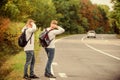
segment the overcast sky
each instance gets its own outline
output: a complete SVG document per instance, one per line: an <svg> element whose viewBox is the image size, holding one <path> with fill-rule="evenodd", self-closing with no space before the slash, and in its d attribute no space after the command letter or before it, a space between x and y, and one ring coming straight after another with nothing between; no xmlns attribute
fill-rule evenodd
<svg viewBox="0 0 120 80"><path fill-rule="evenodd" d="M109 6L112 11L112 7L113 3L112 5L111 0L91 0L94 5L94 3L97 4L104 4Z"/></svg>

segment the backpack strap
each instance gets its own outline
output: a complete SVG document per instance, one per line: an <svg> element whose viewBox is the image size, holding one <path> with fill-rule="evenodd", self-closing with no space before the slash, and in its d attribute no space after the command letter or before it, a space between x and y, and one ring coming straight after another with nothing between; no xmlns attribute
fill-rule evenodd
<svg viewBox="0 0 120 80"><path fill-rule="evenodd" d="M28 44L28 42L31 38L33 34L33 31L30 37L27 42ZM31 45L31 40L30 43Z"/></svg>
<svg viewBox="0 0 120 80"><path fill-rule="evenodd" d="M51 29L46 33L48 33L53 30L55 29ZM50 41L51 42L53 39L50 40ZM46 29L45 29L46 31L48 30Z"/></svg>
<svg viewBox="0 0 120 80"><path fill-rule="evenodd" d="M28 42L31 38L33 34L33 31L30 37L27 42L28 44ZM24 30L25 32L26 35L26 30L29 28L27 28ZM31 42L30 43L31 45Z"/></svg>
<svg viewBox="0 0 120 80"><path fill-rule="evenodd" d="M46 33L48 33L53 30L55 29L50 29L49 31L46 29L44 30L48 32Z"/></svg>

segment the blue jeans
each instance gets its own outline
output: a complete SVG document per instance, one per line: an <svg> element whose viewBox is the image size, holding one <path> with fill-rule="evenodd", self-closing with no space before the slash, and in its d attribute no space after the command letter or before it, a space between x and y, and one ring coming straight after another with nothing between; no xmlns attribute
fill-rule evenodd
<svg viewBox="0 0 120 80"><path fill-rule="evenodd" d="M45 74L48 74L46 73L51 74L51 64L52 64L55 52L55 48L45 48L46 54L47 52L48 59L45 70Z"/></svg>
<svg viewBox="0 0 120 80"><path fill-rule="evenodd" d="M28 70L28 66L30 65L30 76L34 75L34 68L35 60L34 51L32 50L28 51L24 51L26 52L26 62L24 66L24 76L28 76L28 72L27 74Z"/></svg>

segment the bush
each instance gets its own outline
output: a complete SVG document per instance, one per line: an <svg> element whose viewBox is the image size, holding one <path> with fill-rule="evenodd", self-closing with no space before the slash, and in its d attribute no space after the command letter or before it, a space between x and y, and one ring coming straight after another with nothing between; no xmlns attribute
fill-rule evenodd
<svg viewBox="0 0 120 80"><path fill-rule="evenodd" d="M8 20L10 19L5 19L2 17L0 17L0 42L4 41L4 34L8 28L8 25L10 21Z"/></svg>
<svg viewBox="0 0 120 80"><path fill-rule="evenodd" d="M22 23L12 22L11 23L9 19L2 19L0 27L1 32L0 33L1 38L0 36L0 43L1 41L0 46L1 44L0 51L5 51L7 53L15 53L15 52L20 50L21 49L18 45L18 41L17 43L18 39L18 38L21 32L21 28L22 28L24 24Z"/></svg>

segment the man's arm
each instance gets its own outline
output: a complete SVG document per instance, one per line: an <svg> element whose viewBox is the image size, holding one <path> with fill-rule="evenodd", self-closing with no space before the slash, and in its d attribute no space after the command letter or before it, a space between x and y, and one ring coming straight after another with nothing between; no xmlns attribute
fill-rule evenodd
<svg viewBox="0 0 120 80"><path fill-rule="evenodd" d="M54 30L54 34L57 35L62 33L66 31L61 27L59 26L55 27L58 29L56 30Z"/></svg>
<svg viewBox="0 0 120 80"><path fill-rule="evenodd" d="M37 28L36 27L35 23L32 22L31 25L32 23L32 27L28 29L28 32L35 32Z"/></svg>

